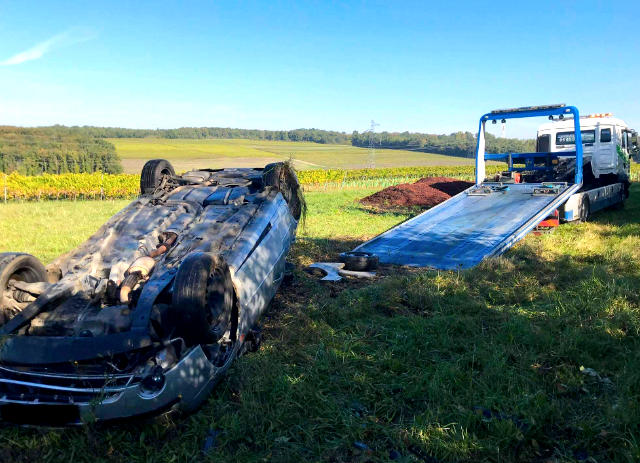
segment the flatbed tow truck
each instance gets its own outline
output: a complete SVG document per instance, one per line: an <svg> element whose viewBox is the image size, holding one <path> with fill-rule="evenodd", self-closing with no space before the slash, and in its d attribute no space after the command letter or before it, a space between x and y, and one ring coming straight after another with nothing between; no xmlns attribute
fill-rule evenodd
<svg viewBox="0 0 640 463"><path fill-rule="evenodd" d="M593 115L581 118L577 107L562 104L491 111L480 118L476 151L476 185L442 203L358 246L353 252L357 254L375 254L381 263L448 270L470 268L489 257L498 256L541 224L549 224L549 218L565 222L587 219L592 213L610 206L622 205L629 193L629 159L637 150L637 134L628 128L624 122L607 114ZM485 153L485 131L487 123L540 116L547 117L552 121L539 127L535 153ZM485 161L504 161L509 169L492 178L486 179Z"/></svg>

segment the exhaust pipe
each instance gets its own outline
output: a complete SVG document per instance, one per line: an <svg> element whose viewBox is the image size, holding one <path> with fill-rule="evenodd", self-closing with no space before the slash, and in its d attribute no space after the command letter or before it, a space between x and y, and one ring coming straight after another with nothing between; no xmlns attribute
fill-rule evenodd
<svg viewBox="0 0 640 463"><path fill-rule="evenodd" d="M135 286L139 281L148 277L155 265L155 260L149 256L144 256L135 260L126 272L126 276L122 283L120 291L120 302L127 305L129 302L130 293Z"/></svg>
<svg viewBox="0 0 640 463"><path fill-rule="evenodd" d="M159 234L159 239L160 243L156 249L152 251L146 256L140 257L134 261L124 274L126 275L121 285L120 292L120 302L128 305L131 291L139 281L147 278L153 269L156 263L154 258L164 254L174 244L177 239L178 235L172 232L167 232Z"/></svg>

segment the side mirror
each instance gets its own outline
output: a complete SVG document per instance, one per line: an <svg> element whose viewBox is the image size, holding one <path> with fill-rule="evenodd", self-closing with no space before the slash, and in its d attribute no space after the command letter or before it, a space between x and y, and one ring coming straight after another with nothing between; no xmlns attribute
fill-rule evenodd
<svg viewBox="0 0 640 463"><path fill-rule="evenodd" d="M629 145L629 150L630 156L636 163L640 163L640 141L637 133L633 132L635 133L630 134L629 141L630 147Z"/></svg>

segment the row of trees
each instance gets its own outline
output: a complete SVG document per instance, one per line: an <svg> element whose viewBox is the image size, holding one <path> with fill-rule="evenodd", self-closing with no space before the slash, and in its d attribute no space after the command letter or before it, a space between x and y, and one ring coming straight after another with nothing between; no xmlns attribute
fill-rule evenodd
<svg viewBox="0 0 640 463"><path fill-rule="evenodd" d="M6 173L17 172L24 175L35 175L46 173L52 174L90 172L119 173L123 171L114 146L106 140L79 133L69 133L44 130L39 128L0 127L0 172Z"/></svg>
<svg viewBox="0 0 640 463"><path fill-rule="evenodd" d="M98 172L119 173L122 169L114 146L104 138L136 138L153 137L174 139L239 138L299 142L303 141L327 144L343 144L350 143L355 146L369 147L370 137L369 132L360 133L356 131L349 135L343 132L329 131L314 129L301 129L286 131L275 131L210 127L167 129L132 129L84 126L69 127L57 125L48 127L31 128L13 127L0 127L0 172L17 172L22 174ZM471 132L458 132L448 135L439 135L404 132L384 132L372 134L375 147L413 150L473 158L477 139ZM500 138L487 134L487 151L499 153L510 152L529 152L535 149L535 140Z"/></svg>
<svg viewBox="0 0 640 463"><path fill-rule="evenodd" d="M275 131L252 129L224 128L220 127L185 127L173 129L134 129L107 127L79 126L67 127L60 125L40 128L47 133L55 133L78 134L101 138L140 138L151 137L173 139L252 139L259 140L292 141L297 142L302 141L326 144L348 144L351 136L343 132L321 130L317 129L298 129L286 131Z"/></svg>
<svg viewBox="0 0 640 463"><path fill-rule="evenodd" d="M474 157L476 146L476 136L470 132L458 132L447 135L440 135L404 132L400 133L394 132L383 132L373 134L374 147L381 148L413 150L464 157ZM500 153L513 152L530 152L535 151L535 141L510 138L499 138L487 133L486 138L486 152ZM371 134L367 132L361 133L355 131L351 137L352 146L369 147Z"/></svg>
<svg viewBox="0 0 640 463"><path fill-rule="evenodd" d="M213 127L185 127L173 129L134 129L107 127L81 126L65 126L58 125L34 129L23 129L15 128L15 130L36 130L43 135L54 137L70 136L96 138L140 138L151 137L173 139L249 139L299 142L303 141L327 144L349 144L361 147L369 146L370 133L353 131L352 135L342 132L313 129L300 129L285 131L277 131ZM475 134L468 132L458 132L446 135L404 132L382 132L373 134L375 147L395 149L411 149L458 156L473 157L476 144ZM487 133L487 150L493 152L505 152L534 151L535 141L510 138L499 138Z"/></svg>

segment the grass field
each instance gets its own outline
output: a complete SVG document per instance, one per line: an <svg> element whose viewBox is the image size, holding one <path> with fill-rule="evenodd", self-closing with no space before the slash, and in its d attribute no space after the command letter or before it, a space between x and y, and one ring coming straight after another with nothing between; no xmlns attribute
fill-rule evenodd
<svg viewBox="0 0 640 463"><path fill-rule="evenodd" d="M323 284L301 270L313 260L335 259L336 254L406 218L400 214L375 214L360 209L353 201L371 190L352 190L308 193L309 217L290 256L297 267L295 283L279 292L264 322L265 339L259 352L240 358L203 408L189 417L164 417L145 422L67 430L5 428L0 430L0 460L5 461L124 461L137 462L236 461L429 462L632 462L640 460L640 190L636 184L624 210L602 212L586 224L564 225L551 235L528 237L504 256L462 273L384 268L374 282L351 281ZM81 241L125 202L59 202L0 204L0 250L30 251L46 261Z"/></svg>
<svg viewBox="0 0 640 463"><path fill-rule="evenodd" d="M139 173L147 159L162 158L170 160L178 172L195 168L248 167L262 166L270 162L293 158L298 169L321 168L363 168L368 166L368 149L344 145L322 144L303 142L289 142L236 139L209 139L203 140L181 139L162 139L145 138L141 139L109 139L115 146L126 173ZM473 165L472 159L411 151L386 149L376 150L375 165L379 167L426 166Z"/></svg>

